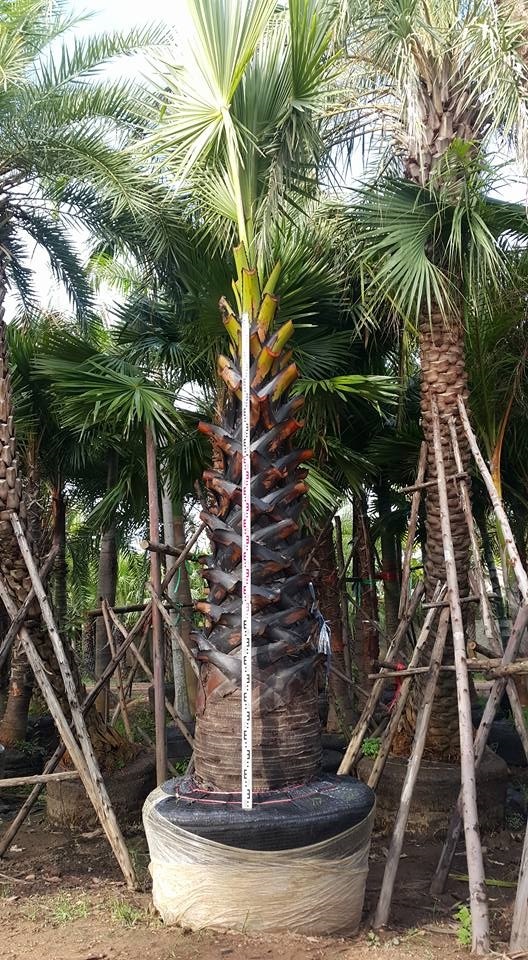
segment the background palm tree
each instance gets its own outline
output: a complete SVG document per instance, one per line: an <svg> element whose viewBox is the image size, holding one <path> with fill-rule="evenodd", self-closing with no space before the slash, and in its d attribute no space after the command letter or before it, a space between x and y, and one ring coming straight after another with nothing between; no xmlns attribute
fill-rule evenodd
<svg viewBox="0 0 528 960"><path fill-rule="evenodd" d="M432 438L431 398L436 397L440 413L442 442L448 473L453 472L447 418L457 414L456 397L468 395L464 345L464 307L480 285L499 284L504 272L498 233L483 217L481 205L490 185L485 155L501 143L524 159L528 113L528 81L525 58L525 25L514 17L510 8L485 0L470 4L422 0L356 2L347 0L342 5L350 67L349 84L357 117L356 131L382 161L385 173L362 204L364 250L370 270L376 260L376 282L407 321L417 327L422 377L421 415L428 452L428 478L436 478ZM445 576L437 489L432 485L426 493L427 544L425 562L427 593L429 597L438 579ZM454 702L454 689L447 691L448 680L443 678L437 698L438 707L432 725L438 732L433 748L439 756L450 754L456 730L456 711L447 707ZM449 506L461 596L468 596L468 537L457 492L450 487ZM464 464L468 464L467 442L462 434L459 438ZM463 244L471 243L472 254L468 256ZM342 127L337 136L347 139ZM509 229L504 219L502 233Z"/></svg>

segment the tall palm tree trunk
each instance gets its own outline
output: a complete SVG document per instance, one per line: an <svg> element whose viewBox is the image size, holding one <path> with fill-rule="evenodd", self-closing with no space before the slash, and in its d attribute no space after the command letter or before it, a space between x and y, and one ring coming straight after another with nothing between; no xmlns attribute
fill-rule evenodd
<svg viewBox="0 0 528 960"><path fill-rule="evenodd" d="M66 504L62 487L60 483L54 488L52 498L53 526L53 542L59 549L55 560L53 574L53 587L54 611L59 631L64 635L67 615L67 571L66 548Z"/></svg>
<svg viewBox="0 0 528 960"><path fill-rule="evenodd" d="M430 316L422 316L419 327L422 377L421 386L421 407L423 434L427 445L427 480L436 480L437 475L433 441L432 398L436 398L439 412L442 447L447 477L456 473L456 466L453 459L448 422L453 415L458 423L457 396L467 397L467 378L464 354L464 332L460 317L455 317L448 325L437 308ZM429 728L425 755L435 759L454 760L459 756L456 681L455 672L447 671L440 674ZM431 600L437 581L445 582L446 576L440 517L440 507L437 485L426 487L426 532L425 575L426 599ZM470 593L468 573L470 554L469 536L457 484L449 481L447 487L450 520L460 596L465 597ZM420 702L422 685L418 683L414 687L416 694L409 698L408 705L394 748L395 753L408 755L415 726L416 715ZM466 435L458 428L458 438L464 470L469 470L470 453ZM452 638L448 635L443 663L453 663ZM434 630L429 644L434 643Z"/></svg>
<svg viewBox="0 0 528 960"><path fill-rule="evenodd" d="M252 388L251 406L252 530L253 786L258 791L309 781L319 770L321 755L317 668L323 659L316 649L317 623L311 612L310 574L303 571L303 558L311 547L310 538L302 538L300 515L308 492L302 464L313 452L293 449L291 439L302 424L297 418L303 397L288 398L288 388L299 375L284 347L294 329L290 321L271 333L278 302L270 285L261 293L256 272L243 265L234 288L242 308L251 318ZM202 513L212 545L212 555L204 559L203 575L208 584L208 598L195 604L205 618L205 629L195 635L200 674L195 737L196 779L204 786L223 791L240 791L241 745L241 621L240 610L242 541L241 486L240 322L224 299L220 302L233 358L219 357L219 373L228 388L221 424L199 425L213 443L215 469L204 473L210 499L208 509ZM239 266L246 259L242 246L235 254Z"/></svg>
<svg viewBox="0 0 528 960"><path fill-rule="evenodd" d="M319 605L322 614L329 625L331 640L331 661L341 674L346 674L346 668L343 627L340 600L340 590L332 517L323 519L322 533L318 539L317 556L319 571L317 586ZM353 723L354 709L351 693L351 685L338 674L331 671L329 678L329 712L326 726L328 731L348 734Z"/></svg>
<svg viewBox="0 0 528 960"><path fill-rule="evenodd" d="M388 638L393 637L399 623L399 600L401 577L401 569L396 536L384 519L390 514L392 504L388 480L383 479L378 486L377 491L378 514L381 522L380 542L385 621L385 633Z"/></svg>
<svg viewBox="0 0 528 960"><path fill-rule="evenodd" d="M376 625L378 621L378 607L373 548L365 493L356 493L353 498L354 540L354 554L353 569L355 581L357 585L357 603L354 622L354 646L356 663L363 687L369 687L368 674L372 672L372 664L379 656L379 635Z"/></svg>
<svg viewBox="0 0 528 960"><path fill-rule="evenodd" d="M115 604L117 585L118 557L115 519L111 519L107 527L101 535L99 557L97 592L98 603L105 599L112 608ZM111 658L111 654L104 621L102 617L97 617L95 631L95 679L101 677ZM112 451L108 454L107 471L107 490L110 490L115 483L117 475L117 455ZM108 713L107 692L105 689L97 699L97 708L106 719Z"/></svg>

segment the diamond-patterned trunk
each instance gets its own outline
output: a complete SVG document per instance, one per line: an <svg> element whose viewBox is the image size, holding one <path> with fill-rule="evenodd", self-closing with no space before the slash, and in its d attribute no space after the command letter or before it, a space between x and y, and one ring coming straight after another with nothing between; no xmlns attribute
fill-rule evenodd
<svg viewBox="0 0 528 960"><path fill-rule="evenodd" d="M316 648L317 623L311 613L310 575L302 567L312 541L301 534L300 514L306 502L306 472L300 465L311 456L311 451L295 449L291 440L302 425L298 418L303 399L288 393L299 373L285 345L294 330L290 321L271 333L278 302L271 281L261 294L256 272L244 266L234 287L240 307L251 316L252 562L253 724L253 781L256 791L307 781L318 773L321 754L320 726L318 713L317 668L322 659ZM195 742L196 779L206 788L239 792L241 777L241 655L241 426L240 323L227 301L221 300L221 312L231 343L231 358L219 357L219 373L228 390L221 423L199 425L212 441L214 468L204 474L210 505L203 514L212 546L212 554L203 559L203 575L208 585L208 598L195 606L206 617L203 631L194 634L200 671Z"/></svg>

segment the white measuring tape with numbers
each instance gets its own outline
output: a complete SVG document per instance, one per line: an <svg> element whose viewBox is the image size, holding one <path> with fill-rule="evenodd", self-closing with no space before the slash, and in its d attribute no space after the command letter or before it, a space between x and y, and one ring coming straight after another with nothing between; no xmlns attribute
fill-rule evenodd
<svg viewBox="0 0 528 960"><path fill-rule="evenodd" d="M252 671L251 648L251 443L250 420L251 416L250 393L250 319L248 313L242 314L241 337L242 437L242 476L241 480L242 494L242 591L241 618L241 658L242 708L241 725L242 809L252 810L253 800L252 771Z"/></svg>

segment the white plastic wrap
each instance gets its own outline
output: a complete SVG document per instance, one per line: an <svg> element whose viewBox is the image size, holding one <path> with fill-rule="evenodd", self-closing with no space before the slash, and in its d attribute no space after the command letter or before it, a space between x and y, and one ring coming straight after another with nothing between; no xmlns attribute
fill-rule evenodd
<svg viewBox="0 0 528 960"><path fill-rule="evenodd" d="M252 851L223 845L197 836L171 823L157 811L157 804L168 797L159 787L147 798L143 810L143 818L151 859L150 867L153 883L153 901L164 922L195 930L208 927L218 927L247 931L288 931L315 935L355 933L360 922L368 867L368 858L374 810L361 823L330 839L299 849L276 851Z"/></svg>

